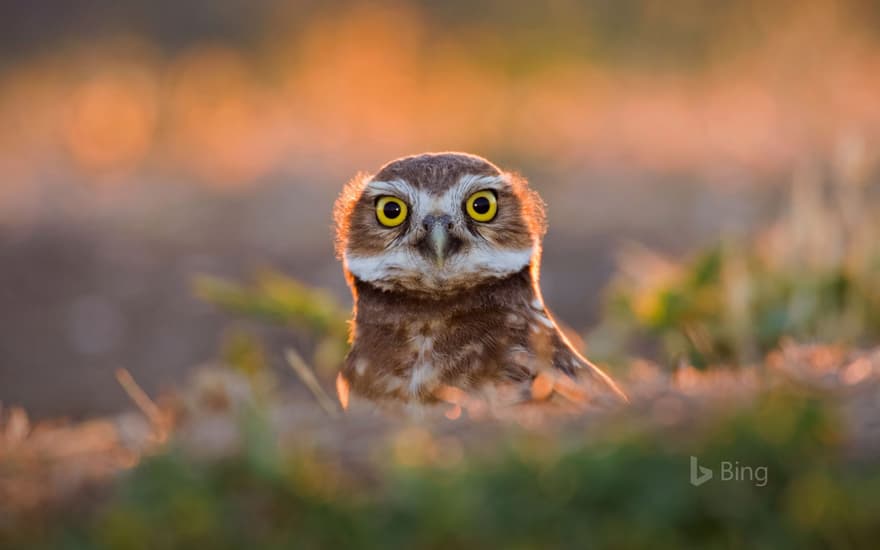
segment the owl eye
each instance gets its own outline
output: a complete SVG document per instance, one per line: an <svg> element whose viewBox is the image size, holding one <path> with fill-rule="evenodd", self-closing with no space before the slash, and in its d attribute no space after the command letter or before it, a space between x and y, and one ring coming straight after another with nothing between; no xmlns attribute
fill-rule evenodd
<svg viewBox="0 0 880 550"><path fill-rule="evenodd" d="M378 199L376 203L376 214L378 222L386 227L395 227L403 223L407 216L407 206L402 200L391 196L383 196Z"/></svg>
<svg viewBox="0 0 880 550"><path fill-rule="evenodd" d="M476 221L481 222L489 222L497 215L497 198L494 192L490 190L482 190L471 195L467 200L465 204L466 210L469 216Z"/></svg>

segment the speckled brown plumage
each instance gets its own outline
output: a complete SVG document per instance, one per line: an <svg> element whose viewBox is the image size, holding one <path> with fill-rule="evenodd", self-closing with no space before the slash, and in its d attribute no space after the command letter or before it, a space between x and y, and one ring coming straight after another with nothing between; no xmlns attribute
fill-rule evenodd
<svg viewBox="0 0 880 550"><path fill-rule="evenodd" d="M360 175L348 184L336 204L337 245L355 301L351 338L353 344L338 381L341 391L379 402L434 403L443 388L453 387L472 394L492 393L500 389L529 400L533 380L542 373L577 379L591 401L625 398L609 377L574 351L544 306L538 285L541 240L545 230L543 203L523 178L504 172L480 157L456 153L409 156L389 163L373 176ZM407 205L407 219L395 227L386 227L377 219L376 202L383 196L395 196ZM481 222L468 215L465 204L476 192L488 190L496 198L497 212L491 220Z"/></svg>

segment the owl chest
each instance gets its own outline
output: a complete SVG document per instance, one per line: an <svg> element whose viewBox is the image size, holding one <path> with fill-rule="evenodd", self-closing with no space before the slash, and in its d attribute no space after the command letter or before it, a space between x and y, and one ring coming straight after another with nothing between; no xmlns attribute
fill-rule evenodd
<svg viewBox="0 0 880 550"><path fill-rule="evenodd" d="M472 328L464 327L453 328L438 322L409 326L405 331L398 332L402 337L396 347L398 351L394 369L384 380L387 392L397 394L403 398L426 398L432 395L443 385L468 386L478 370L483 369L486 364L491 363L492 347L484 344L484 335Z"/></svg>
<svg viewBox="0 0 880 550"><path fill-rule="evenodd" d="M443 372L448 366L442 351L442 334L429 330L422 330L409 338L405 345L405 356L403 366L409 365L409 369L401 373L399 383L402 387L403 393L414 396L433 391L439 385Z"/></svg>
<svg viewBox="0 0 880 550"><path fill-rule="evenodd" d="M353 392L376 399L432 402L445 385L468 391L479 390L487 385L528 380L533 374L534 345L548 329L544 324L533 322L535 313L530 307L500 307L475 313L444 315L433 312L416 312L407 316L386 314L385 320L378 312L365 312L357 327L354 345L345 369Z"/></svg>

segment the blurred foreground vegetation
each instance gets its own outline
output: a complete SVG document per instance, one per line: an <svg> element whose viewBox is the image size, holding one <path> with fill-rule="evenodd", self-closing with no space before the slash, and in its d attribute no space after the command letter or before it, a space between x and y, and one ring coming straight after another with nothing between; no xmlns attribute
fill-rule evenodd
<svg viewBox="0 0 880 550"><path fill-rule="evenodd" d="M164 451L123 476L103 504L16 530L0 523L0 541L4 547L91 548L392 548L586 548L782 548L871 547L880 535L880 467L877 462L861 462L848 456L839 415L820 395L808 390L790 388L763 394L749 407L716 414L710 422L689 423L687 434L648 428L643 419L628 417L590 428L577 421L560 430L534 431L506 430L480 445L461 446L450 438L434 438L427 430L403 430L374 462L372 474L363 477L340 457L278 450L260 423L251 423L243 452L217 460L196 460L179 450ZM766 479L720 480L721 461L768 469ZM688 482L690 455L715 470L715 478L698 488Z"/></svg>
<svg viewBox="0 0 880 550"><path fill-rule="evenodd" d="M241 284L210 277L201 277L195 281L195 291L201 298L234 314L303 331L316 341L312 364L320 371L329 372L339 367L347 351L348 323L349 313L328 292L307 286L300 282L273 271L264 270L256 275L250 284Z"/></svg>
<svg viewBox="0 0 880 550"><path fill-rule="evenodd" d="M726 239L681 261L670 260L635 246L623 253L620 272L607 290L604 320L590 336L594 356L618 359L640 346L673 368L682 361L702 368L756 364L786 337L797 341L869 346L880 341L880 207L874 177L861 160L850 159L852 166L840 168L837 175L820 179L818 170L802 175L793 182L786 212L770 227L748 237Z"/></svg>

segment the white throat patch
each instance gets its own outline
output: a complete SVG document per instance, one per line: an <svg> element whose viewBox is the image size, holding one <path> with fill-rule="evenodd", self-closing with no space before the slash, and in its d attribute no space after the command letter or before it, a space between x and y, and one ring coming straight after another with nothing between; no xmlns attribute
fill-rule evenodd
<svg viewBox="0 0 880 550"><path fill-rule="evenodd" d="M379 283L386 280L391 281L403 274L421 274L423 284L429 288L440 288L448 284L474 279L501 278L518 272L529 265L535 253L534 247L520 250L496 249L487 244L473 247L467 251L453 256L443 267L439 268L416 252L408 249L395 249L382 254L370 256L358 256L344 253L344 265L355 277L366 282Z"/></svg>

